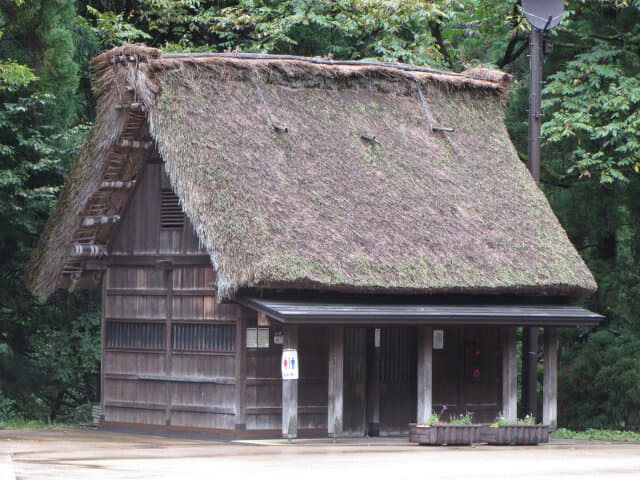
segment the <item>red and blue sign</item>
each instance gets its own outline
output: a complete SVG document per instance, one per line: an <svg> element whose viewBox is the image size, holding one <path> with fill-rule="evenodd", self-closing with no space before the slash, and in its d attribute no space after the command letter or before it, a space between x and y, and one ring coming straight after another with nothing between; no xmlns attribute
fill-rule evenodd
<svg viewBox="0 0 640 480"><path fill-rule="evenodd" d="M297 353L296 349L284 349L282 353L281 366L282 378L285 380L297 380L299 377L299 365Z"/></svg>

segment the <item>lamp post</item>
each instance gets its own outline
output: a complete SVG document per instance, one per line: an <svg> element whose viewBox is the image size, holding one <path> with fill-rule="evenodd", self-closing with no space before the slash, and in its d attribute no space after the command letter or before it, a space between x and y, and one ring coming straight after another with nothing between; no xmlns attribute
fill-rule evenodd
<svg viewBox="0 0 640 480"><path fill-rule="evenodd" d="M536 184L540 185L540 169L541 159L540 148L542 115L541 106L542 64L542 38L544 32L556 26L562 18L564 9L563 0L523 0L521 2L525 17L531 25L529 44L530 76L530 88L528 126L528 167ZM535 416L537 408L537 379L538 327L524 327L523 332L522 355L522 397L523 413Z"/></svg>

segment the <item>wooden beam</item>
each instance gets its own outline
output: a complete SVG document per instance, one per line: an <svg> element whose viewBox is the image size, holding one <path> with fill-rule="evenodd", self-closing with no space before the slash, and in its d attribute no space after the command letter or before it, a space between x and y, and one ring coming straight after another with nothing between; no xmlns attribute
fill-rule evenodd
<svg viewBox="0 0 640 480"><path fill-rule="evenodd" d="M105 245L87 244L74 244L71 249L70 256L75 257L96 257L105 256L107 253Z"/></svg>
<svg viewBox="0 0 640 480"><path fill-rule="evenodd" d="M138 267L151 266L156 267L159 261L167 260L171 262L174 268L189 266L202 266L211 265L211 258L207 255L200 255L196 254L188 255L127 255L117 254L115 255L110 255L106 260L110 266L125 266Z"/></svg>
<svg viewBox="0 0 640 480"><path fill-rule="evenodd" d="M135 110L144 111L144 107L142 103L138 102L134 102L130 103L126 103L116 104L115 107L116 110L121 110L128 109Z"/></svg>
<svg viewBox="0 0 640 480"><path fill-rule="evenodd" d="M552 430L555 430L557 426L557 376L558 354L558 332L556 327L545 327L544 332L544 363L543 386L543 424L549 425Z"/></svg>
<svg viewBox="0 0 640 480"><path fill-rule="evenodd" d="M261 406L257 407L251 407L247 408L247 415L274 415L281 414L282 408L278 406ZM327 406L317 405L311 406L298 406L298 414L325 414L327 410Z"/></svg>
<svg viewBox="0 0 640 480"><path fill-rule="evenodd" d="M418 346L417 385L417 424L424 424L428 422L432 412L432 374L433 334L431 326L418 326Z"/></svg>
<svg viewBox="0 0 640 480"><path fill-rule="evenodd" d="M333 437L340 436L343 432L343 396L344 374L344 326L334 326L330 328L329 347L328 382L328 436Z"/></svg>
<svg viewBox="0 0 640 480"><path fill-rule="evenodd" d="M136 180L132 180L127 182L123 181L105 181L101 183L101 189L129 189L135 186Z"/></svg>
<svg viewBox="0 0 640 480"><path fill-rule="evenodd" d="M288 380L282 379L282 432L283 438L291 439L297 437L298 429L298 380ZM297 350L298 344L298 326L287 326L284 328L283 349L293 349Z"/></svg>
<svg viewBox="0 0 640 480"><path fill-rule="evenodd" d="M247 323L245 319L238 319L236 323L235 350L235 385L234 389L235 401L235 430L246 430L247 403L246 399L247 361L246 338L246 327Z"/></svg>
<svg viewBox="0 0 640 480"><path fill-rule="evenodd" d="M101 225L111 223L117 223L120 219L120 215L113 215L109 216L103 215L101 216L89 216L84 218L82 222L82 227L88 227L96 225Z"/></svg>
<svg viewBox="0 0 640 480"><path fill-rule="evenodd" d="M124 148L148 149L153 146L153 141L142 141L126 139L119 139L117 142L117 146Z"/></svg>
<svg viewBox="0 0 640 480"><path fill-rule="evenodd" d="M517 346L516 331L515 327L505 327L502 331L502 414L505 419L510 422L515 422L517 418Z"/></svg>

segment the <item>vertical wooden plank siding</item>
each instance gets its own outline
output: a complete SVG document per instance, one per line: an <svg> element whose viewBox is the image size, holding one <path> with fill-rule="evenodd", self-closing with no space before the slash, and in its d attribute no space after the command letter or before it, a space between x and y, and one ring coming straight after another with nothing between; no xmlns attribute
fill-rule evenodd
<svg viewBox="0 0 640 480"><path fill-rule="evenodd" d="M246 335L247 322L245 318L237 320L236 326L235 349L236 356L235 361L235 385L234 389L235 401L235 430L246 430L247 417L246 412L247 403L246 399L247 385L247 362Z"/></svg>
<svg viewBox="0 0 640 480"><path fill-rule="evenodd" d="M557 426L557 374L558 352L558 332L556 327L546 327L544 330L544 363L543 386L543 424L549 425L552 430L555 430Z"/></svg>
<svg viewBox="0 0 640 480"><path fill-rule="evenodd" d="M160 188L169 186L161 164L153 163L146 166L113 240L106 273L103 297L103 332L102 391L101 400L106 421L233 430L236 420L235 376L236 368L235 342L231 336L242 331L235 324L248 315L238 306L217 302L212 285L216 277L205 250L200 246L192 226L187 221L184 228L160 228ZM157 329L162 328L162 338L156 338Z"/></svg>
<svg viewBox="0 0 640 480"><path fill-rule="evenodd" d="M502 414L506 420L511 422L517 420L517 349L516 331L514 327L505 327L503 330L502 353Z"/></svg>
<svg viewBox="0 0 640 480"><path fill-rule="evenodd" d="M417 424L425 424L430 418L432 411L432 380L433 364L432 360L433 356L433 338L432 327L428 326L418 327L418 345L417 386Z"/></svg>
<svg viewBox="0 0 640 480"><path fill-rule="evenodd" d="M298 380L286 380L282 379L282 432L283 438L293 439L297 437L298 425ZM298 326L286 326L284 330L283 349L298 349Z"/></svg>
<svg viewBox="0 0 640 480"><path fill-rule="evenodd" d="M340 436L343 432L343 398L344 376L344 326L331 327L329 341L328 389L328 418L327 423L329 437Z"/></svg>
<svg viewBox="0 0 640 480"><path fill-rule="evenodd" d="M381 373L382 351L381 347L375 347L375 340L374 342L375 331L374 327L367 329L367 339L369 347L366 375L366 404L367 426L367 434L370 436L379 436L380 430L380 421L381 378Z"/></svg>
<svg viewBox="0 0 640 480"><path fill-rule="evenodd" d="M367 360L367 329L360 327L346 327L344 335L344 359L343 428L344 432L351 436L361 436L365 434L367 418L366 413L366 382Z"/></svg>

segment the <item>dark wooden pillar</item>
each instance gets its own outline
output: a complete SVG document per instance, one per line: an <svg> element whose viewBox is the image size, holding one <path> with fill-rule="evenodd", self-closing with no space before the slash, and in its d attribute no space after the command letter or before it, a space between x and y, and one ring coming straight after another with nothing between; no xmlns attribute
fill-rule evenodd
<svg viewBox="0 0 640 480"><path fill-rule="evenodd" d="M523 327L522 352L522 407L523 414L528 415L536 416L537 406L538 360L538 327Z"/></svg>
<svg viewBox="0 0 640 480"><path fill-rule="evenodd" d="M105 357L106 335L106 317L108 316L107 307L107 289L109 285L110 271L108 267L103 275L102 282L101 314L101 351L100 374L100 413L99 422L104 421L106 417L105 402Z"/></svg>
<svg viewBox="0 0 640 480"><path fill-rule="evenodd" d="M432 413L432 364L433 342L432 326L418 326L418 346L417 385L417 423L422 424L427 423Z"/></svg>
<svg viewBox="0 0 640 480"><path fill-rule="evenodd" d="M343 399L344 377L344 326L330 327L329 344L328 387L328 436L333 437L340 436L343 432Z"/></svg>
<svg viewBox="0 0 640 480"><path fill-rule="evenodd" d="M380 407L381 385L380 371L381 357L381 348L380 344L376 344L375 328L371 328L367 331L369 350L366 377L366 404L367 426L367 435L374 437L379 436L380 430ZM380 341L384 329L380 329Z"/></svg>
<svg viewBox="0 0 640 480"><path fill-rule="evenodd" d="M283 438L293 439L297 437L298 425L298 380L288 380L282 379L282 432ZM298 346L298 326L285 326L284 330L283 349L293 349L297 350Z"/></svg>
<svg viewBox="0 0 640 480"><path fill-rule="evenodd" d="M235 384L234 388L235 400L235 430L246 430L246 389L247 367L246 334L246 319L243 318L236 321L235 352Z"/></svg>
<svg viewBox="0 0 640 480"><path fill-rule="evenodd" d="M506 420L513 422L517 420L517 346L516 330L515 327L504 327L502 333L502 414Z"/></svg>
<svg viewBox="0 0 640 480"><path fill-rule="evenodd" d="M542 418L543 424L549 425L552 430L555 430L557 426L557 377L558 355L558 332L556 327L546 327L544 330L544 363L543 386L543 413Z"/></svg>
<svg viewBox="0 0 640 480"><path fill-rule="evenodd" d="M162 269L164 275L166 291L166 322L165 333L166 337L165 342L165 374L167 378L173 376L172 356L172 340L173 334L172 329L173 303L173 264L169 261L162 261L158 263L158 268ZM165 408L165 426L171 425L171 417L173 397L173 382L165 381L165 397L166 401Z"/></svg>

